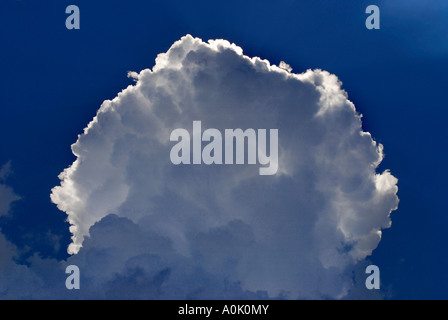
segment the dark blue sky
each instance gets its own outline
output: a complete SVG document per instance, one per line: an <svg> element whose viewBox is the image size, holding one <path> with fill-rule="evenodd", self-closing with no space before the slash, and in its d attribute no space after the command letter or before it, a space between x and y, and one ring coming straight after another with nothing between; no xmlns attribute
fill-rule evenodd
<svg viewBox="0 0 448 320"><path fill-rule="evenodd" d="M446 93L448 89L448 4L441 1L357 1L353 0L297 1L119 1L3 0L0 5L0 64L2 72L0 103L0 165L10 160L14 173L8 179L8 183L23 200L14 203L11 217L1 218L1 227L7 238L25 251L24 258L37 252L45 257L65 258L70 236L64 214L50 202L50 189L59 184L58 174L75 160L70 148L105 99L110 99L132 82L125 73L153 67L156 54L166 51L175 40L188 33L203 39L224 38L242 47L246 55L264 58L275 64L285 60L297 73L312 68L321 68L337 75L363 118L364 129L385 146L386 157L378 170L389 169L399 180L399 209L392 214L392 228L384 231L381 243L369 259L380 267L382 284L390 289L391 298L404 299L429 298L448 299L446 270L448 266L446 228L448 223L445 180L446 146ZM365 8L372 3L378 5L381 11L381 30L367 30L365 26ZM81 29L68 31L65 27L65 8L72 3L78 5L81 12Z"/></svg>

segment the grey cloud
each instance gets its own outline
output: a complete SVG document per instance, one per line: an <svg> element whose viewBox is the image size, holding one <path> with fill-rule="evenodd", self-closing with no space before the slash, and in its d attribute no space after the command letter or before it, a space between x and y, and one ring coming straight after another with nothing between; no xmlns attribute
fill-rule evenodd
<svg viewBox="0 0 448 320"><path fill-rule="evenodd" d="M12 188L5 183L6 179L12 173L11 166L11 162L7 162L7 163L3 165L0 169L0 216L5 216L9 213L10 209L12 203L21 199L21 197L16 194Z"/></svg>

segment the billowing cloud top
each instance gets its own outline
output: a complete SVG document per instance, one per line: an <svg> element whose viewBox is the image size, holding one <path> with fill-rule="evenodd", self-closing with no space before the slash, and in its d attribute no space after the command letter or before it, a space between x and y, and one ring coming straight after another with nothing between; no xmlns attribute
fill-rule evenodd
<svg viewBox="0 0 448 320"><path fill-rule="evenodd" d="M284 61L279 68L265 60L245 56L241 48L224 40L211 40L207 43L188 35L173 44L167 52L158 55L154 68L127 74L137 82L104 103L72 148L77 160L60 175L61 185L52 189L51 200L63 211L67 213L73 235L69 253L78 253L92 226L110 214L126 219L123 228L132 222L142 234L137 241L135 235L113 240L114 235L104 236L102 246L118 249L116 241L129 242L120 246L133 253L139 246L147 255L153 251L172 262L175 255L192 268L196 265L210 275L240 283L244 290L265 291L271 297L287 292L293 297L343 296L349 291L350 281L346 271L371 254L381 240L381 229L390 227L390 212L397 208L397 179L387 171L377 174L376 169L383 157L382 146L374 141L369 133L362 131L361 119L336 76L321 70L309 70L301 74L291 73L291 68ZM192 133L192 121L201 121L203 129L278 129L278 172L274 175L260 176L256 165L173 165L170 160L170 150L174 144L170 139L170 133L177 128L183 128ZM115 228L119 228L118 220L113 220Z"/></svg>

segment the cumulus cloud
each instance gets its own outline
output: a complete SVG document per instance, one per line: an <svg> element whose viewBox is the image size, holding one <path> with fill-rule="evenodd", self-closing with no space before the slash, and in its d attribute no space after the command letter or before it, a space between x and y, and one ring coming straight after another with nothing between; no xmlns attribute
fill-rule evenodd
<svg viewBox="0 0 448 320"><path fill-rule="evenodd" d="M138 79L138 73L134 71L128 71L127 76L129 78L134 80L135 81L139 80Z"/></svg>
<svg viewBox="0 0 448 320"><path fill-rule="evenodd" d="M292 67L290 65L283 61L281 61L279 65L279 67L288 71L289 72L293 71L292 70Z"/></svg>
<svg viewBox="0 0 448 320"><path fill-rule="evenodd" d="M52 190L51 200L67 214L73 241L68 250L74 255L68 260L85 267L91 294L107 298L120 296L177 298L200 297L238 297L341 298L348 294L353 283L351 271L376 248L381 238L381 230L391 226L390 213L398 207L397 180L388 170L377 174L376 169L383 158L383 147L362 130L361 118L335 75L321 70L310 70L296 75L286 63L276 66L265 60L245 56L241 48L224 40L203 41L188 35L173 44L167 52L158 55L154 68L127 74L137 82L103 104L72 148L77 160L60 174L61 184ZM182 128L192 133L192 121L201 121L203 129L278 129L278 172L273 176L259 176L259 165L173 165L170 160L170 150L175 143L169 140L173 129Z"/></svg>

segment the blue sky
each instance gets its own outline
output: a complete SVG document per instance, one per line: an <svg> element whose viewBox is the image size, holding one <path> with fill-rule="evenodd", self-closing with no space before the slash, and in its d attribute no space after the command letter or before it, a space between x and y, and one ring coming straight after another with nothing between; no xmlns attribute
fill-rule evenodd
<svg viewBox="0 0 448 320"><path fill-rule="evenodd" d="M245 55L261 57L276 65L285 60L298 73L317 68L336 74L343 83L342 87L363 117L363 129L371 133L374 139L384 145L385 157L377 172L389 169L398 180L399 209L391 214L392 228L384 230L381 242L369 260L380 267L382 284L392 299L446 299L448 280L445 273L448 262L446 247L447 205L445 199L446 131L445 127L448 62L448 4L440 1L347 1L197 1L193 3L182 1L59 1L4 0L0 5L0 62L2 73L0 104L0 166L11 160L12 173L6 181L22 199L13 203L10 215L0 218L0 226L7 239L18 247L22 261L37 253L46 258L66 259L70 235L65 215L50 200L51 189L60 183L57 175L75 160L70 148L104 100L113 98L134 81L126 77L127 72L151 68L157 55L168 50L172 44L186 34L203 39L225 39L243 48ZM65 27L65 8L72 3L78 5L81 12L81 29L68 31ZM366 18L365 9L370 4L378 5L381 11L381 30L366 30L364 23Z"/></svg>

